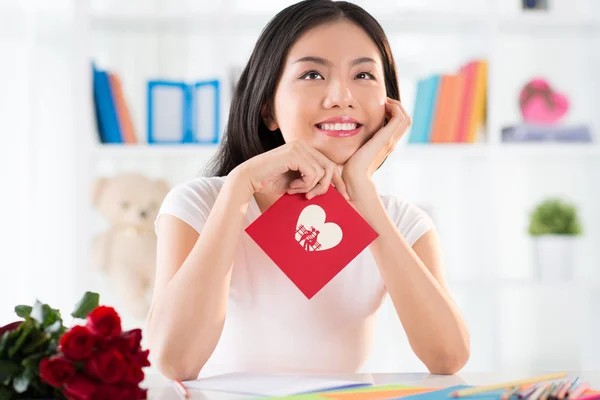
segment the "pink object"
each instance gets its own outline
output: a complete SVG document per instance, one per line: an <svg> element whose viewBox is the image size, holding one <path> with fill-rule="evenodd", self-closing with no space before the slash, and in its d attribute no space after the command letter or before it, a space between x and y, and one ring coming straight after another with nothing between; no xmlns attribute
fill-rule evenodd
<svg viewBox="0 0 600 400"><path fill-rule="evenodd" d="M545 79L541 78L536 78L527 83L521 91L519 100L521 112L525 122L543 124L555 124L567 113L569 106L569 102L566 96L553 90Z"/></svg>

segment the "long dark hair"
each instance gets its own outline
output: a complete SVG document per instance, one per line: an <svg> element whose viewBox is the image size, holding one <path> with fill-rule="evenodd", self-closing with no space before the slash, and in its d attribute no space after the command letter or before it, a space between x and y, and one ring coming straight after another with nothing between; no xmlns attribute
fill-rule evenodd
<svg viewBox="0 0 600 400"><path fill-rule="evenodd" d="M395 64L387 38L380 24L367 12L359 6L343 1L319 0L305 0L290 6L278 13L266 26L259 37L249 60L236 85L231 104L227 124L220 147L207 168L209 176L226 176L238 165L255 156L275 148L286 143L279 129L272 131L268 130L262 119L261 110L264 105L271 109L277 84L289 49L304 32L323 23L341 20L347 20L362 28L372 39L381 53L387 96L399 101L399 91Z"/></svg>

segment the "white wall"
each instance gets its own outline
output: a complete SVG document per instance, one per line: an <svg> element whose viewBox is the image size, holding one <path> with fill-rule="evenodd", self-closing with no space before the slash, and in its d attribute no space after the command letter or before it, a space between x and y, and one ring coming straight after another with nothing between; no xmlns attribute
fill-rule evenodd
<svg viewBox="0 0 600 400"><path fill-rule="evenodd" d="M287 1L230 1L227 10L235 7L258 14L242 32L223 22L217 32L234 41L231 47L209 38L201 26L173 29L167 18L162 36L134 16L168 5L168 12L181 16L189 12L220 12L223 3L186 0L163 2L94 0L89 9L132 16L129 25L108 18L90 21L85 2L70 0L52 1L52 8L42 1L15 2L0 0L0 133L0 169L3 179L0 260L0 325L13 319L12 306L37 298L62 308L67 313L84 288L107 288L85 263L89 235L104 226L86 201L93 178L131 168L167 178L174 185L198 173L204 159L175 154L157 158L153 153L97 152L91 121L87 56L94 56L100 65L120 74L133 111L134 122L143 141L145 130L145 81L158 76L184 79L227 78L227 66L244 64L266 17L291 2ZM442 239L447 271L454 295L469 324L472 337L472 358L465 370L475 371L517 367L572 368L600 368L600 347L593 342L600 330L593 305L598 303L600 223L600 152L548 151L540 147L507 158L503 150L492 146L481 151L445 150L399 152L397 160L390 160L375 178L381 191L403 197L432 210ZM591 1L557 2L557 23L535 32L527 25L519 25L507 35L488 37L488 14L481 22L483 33L466 30L459 13L434 33L418 29L419 13L404 29L394 29L394 19L385 20L399 71L403 101L412 113L416 79L430 73L452 70L471 57L488 56L493 63L490 78L490 142L497 145L499 127L519 121L516 99L519 87L533 74L544 74L569 94L573 104L567 123L588 123L600 130L598 60L598 25L593 35L574 28L578 10L600 18ZM557 287L528 282L535 276L531 240L526 234L527 217L535 202L550 194L563 194L576 201L580 208L586 233L579 246L575 268L578 283ZM425 370L410 350L390 302L386 303L381 315L374 354L365 369L374 371ZM517 1L395 1L363 2L373 13L434 10L438 13L489 12L488 5L497 6L507 16L515 15ZM108 291L104 299L116 301Z"/></svg>

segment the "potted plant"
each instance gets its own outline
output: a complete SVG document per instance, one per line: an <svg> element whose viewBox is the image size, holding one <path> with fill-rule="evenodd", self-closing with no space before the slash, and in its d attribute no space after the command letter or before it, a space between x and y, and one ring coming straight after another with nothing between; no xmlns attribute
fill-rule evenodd
<svg viewBox="0 0 600 400"><path fill-rule="evenodd" d="M578 211L576 206L559 198L547 198L538 204L530 215L528 232L534 239L536 261L539 277L543 280L562 281L571 279L573 270L574 251L577 237L582 234L582 228L579 220Z"/></svg>

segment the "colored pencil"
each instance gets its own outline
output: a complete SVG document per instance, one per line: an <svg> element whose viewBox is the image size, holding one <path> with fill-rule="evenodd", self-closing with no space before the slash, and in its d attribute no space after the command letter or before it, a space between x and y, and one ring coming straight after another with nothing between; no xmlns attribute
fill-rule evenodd
<svg viewBox="0 0 600 400"><path fill-rule="evenodd" d="M583 382L575 388L569 393L568 397L569 399L573 399L581 397L586 390L590 388L590 386L589 382Z"/></svg>
<svg viewBox="0 0 600 400"><path fill-rule="evenodd" d="M557 385L556 383L552 383L544 392L543 391L539 398L541 400L546 400L548 399L550 395L554 390Z"/></svg>
<svg viewBox="0 0 600 400"><path fill-rule="evenodd" d="M517 386L515 386L515 387L507 391L501 395L501 400L508 400L519 391L519 387Z"/></svg>
<svg viewBox="0 0 600 400"><path fill-rule="evenodd" d="M596 393L588 395L579 397L578 396L577 400L596 400L600 399L600 393Z"/></svg>
<svg viewBox="0 0 600 400"><path fill-rule="evenodd" d="M451 394L452 397L459 397L488 392L491 391L510 388L516 386L522 386L527 384L553 380L563 378L569 375L564 372L559 373L554 373L536 377L527 379L504 383L479 387L464 389L456 391Z"/></svg>
<svg viewBox="0 0 600 400"><path fill-rule="evenodd" d="M565 395L565 397L567 397L569 396L571 391L577 386L580 380L580 379L578 376L572 383L569 387Z"/></svg>
<svg viewBox="0 0 600 400"><path fill-rule="evenodd" d="M526 398L532 394L540 385L541 384L537 383L530 386L530 387L519 392L518 398L521 399Z"/></svg>
<svg viewBox="0 0 600 400"><path fill-rule="evenodd" d="M550 384L544 384L546 385L541 385L535 392L531 394L531 396L526 399L528 400L536 400L548 389L549 385Z"/></svg>
<svg viewBox="0 0 600 400"><path fill-rule="evenodd" d="M564 399L565 396L569 387L571 386L572 382L571 380L567 380L561 385L556 395L556 399L560 400Z"/></svg>

